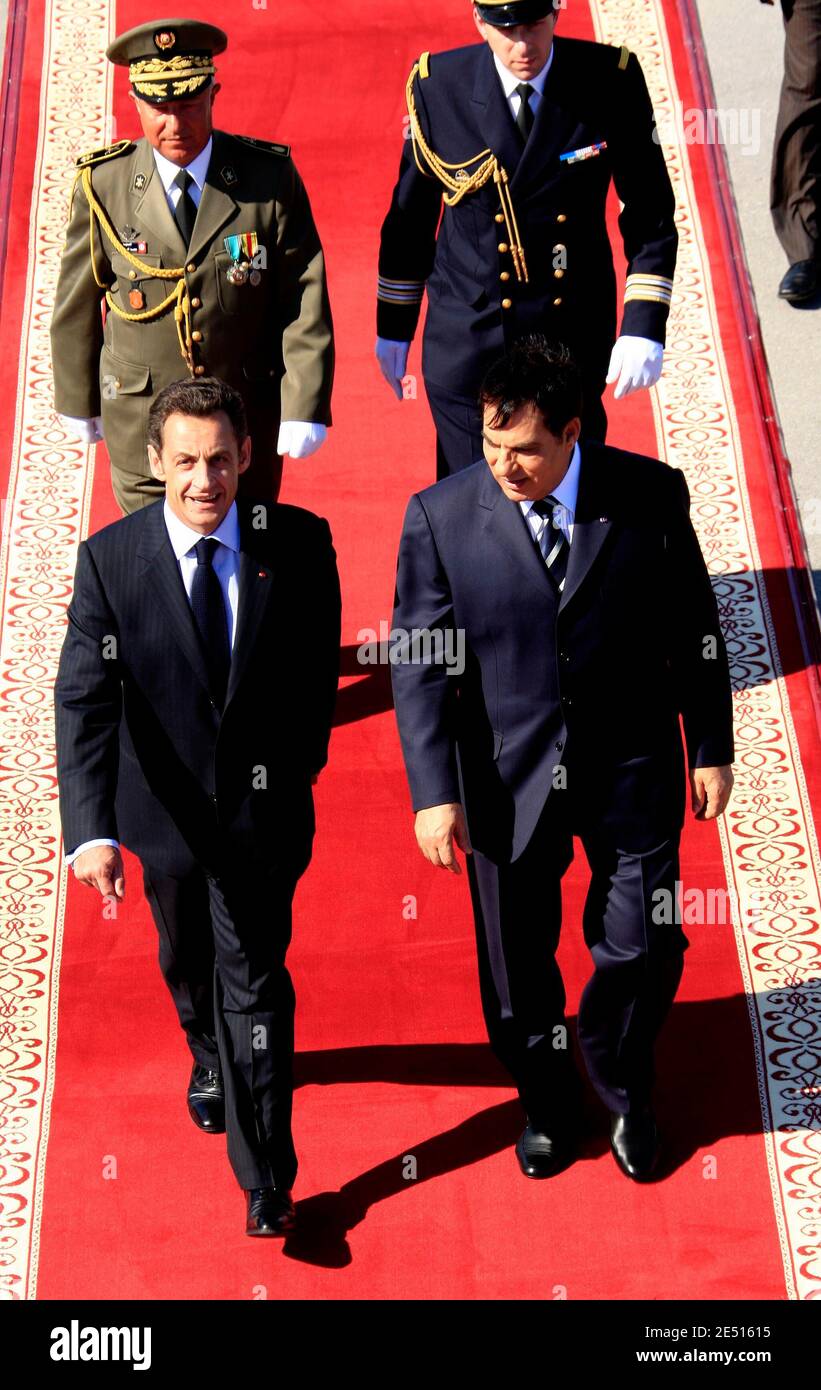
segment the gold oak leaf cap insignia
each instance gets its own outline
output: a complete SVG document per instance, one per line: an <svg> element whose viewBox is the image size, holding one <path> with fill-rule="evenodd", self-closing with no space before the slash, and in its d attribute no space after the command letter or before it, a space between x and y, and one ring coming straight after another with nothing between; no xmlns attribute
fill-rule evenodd
<svg viewBox="0 0 821 1390"><path fill-rule="evenodd" d="M216 72L213 57L227 48L228 38L224 31L202 21L184 18L154 20L135 27L118 36L106 50L108 59L116 65L128 67L133 92L142 100L152 104L195 97L210 85Z"/></svg>

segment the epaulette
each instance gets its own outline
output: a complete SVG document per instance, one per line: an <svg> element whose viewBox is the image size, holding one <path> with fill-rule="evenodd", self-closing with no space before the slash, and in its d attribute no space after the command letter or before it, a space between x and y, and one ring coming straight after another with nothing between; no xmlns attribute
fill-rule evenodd
<svg viewBox="0 0 821 1390"><path fill-rule="evenodd" d="M430 75L430 60L431 56L430 51L426 51L419 58L418 63L419 75L421 79L427 79Z"/></svg>
<svg viewBox="0 0 821 1390"><path fill-rule="evenodd" d="M622 71L626 69L628 63L631 55L630 49L625 45L621 45L618 63L618 70Z"/></svg>
<svg viewBox="0 0 821 1390"><path fill-rule="evenodd" d="M272 154L285 158L289 157L291 152L291 147L288 145L266 141L241 135L234 137L242 142L255 148L264 150Z"/></svg>
<svg viewBox="0 0 821 1390"><path fill-rule="evenodd" d="M76 168L83 168L105 160L117 157L134 147L134 142L128 139L122 139L109 146L86 153L76 159L75 164Z"/></svg>

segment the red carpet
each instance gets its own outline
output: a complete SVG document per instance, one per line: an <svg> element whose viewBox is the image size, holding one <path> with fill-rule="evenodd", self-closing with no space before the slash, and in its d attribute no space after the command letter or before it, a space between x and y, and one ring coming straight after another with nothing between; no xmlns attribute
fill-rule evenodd
<svg viewBox="0 0 821 1390"><path fill-rule="evenodd" d="M658 394L610 404L611 443L664 456L687 471L702 545L717 582L739 693L739 788L723 840L715 826L687 825L681 866L685 888L763 891L768 908L757 935L725 925L685 925L692 943L681 993L660 1045L658 1110L671 1149L670 1175L647 1189L628 1184L607 1153L606 1114L589 1094L599 1130L576 1165L548 1185L525 1182L511 1152L522 1112L483 1040L466 883L435 873L417 854L385 671L356 666L358 633L390 618L397 541L408 493L433 480L433 433L420 380L419 401L395 402L372 361L377 244L401 149L404 79L419 52L469 42L473 33L464 0L387 9L371 0L316 6L233 7L216 111L224 129L292 143L327 251L339 362L331 441L314 461L287 464L283 497L328 516L336 541L344 593L345 671L329 765L318 786L316 857L298 892L291 965L297 993L298 1088L295 1105L300 1233L284 1245L249 1241L223 1141L197 1133L184 1111L189 1057L156 964L156 941L134 860L118 921L104 921L92 893L68 882L62 935L48 701L84 504L85 454L69 447L48 413L48 363L26 344L47 320L59 234L53 208L66 191L66 140L79 152L113 136L89 129L89 113L106 81L97 56L110 19L106 3L32 0L29 11L2 314L3 343L23 346L1 357L0 427L13 470L6 486L15 528L4 581L4 747L3 924L5 1059L1 1175L13 1258L5 1289L13 1298L805 1299L821 1288L811 1217L814 1162L803 1132L808 1081L797 1005L819 953L817 850L807 818L808 795L820 780L812 691L791 596L789 537L777 521L778 494L713 185L709 150L687 146L674 172L682 205L682 259L665 378ZM675 4L577 3L560 19L564 33L630 43L662 92L693 104L693 78ZM587 870L578 860L566 881L566 921L560 955L572 1011L590 968L578 921ZM88 101L78 78L57 140L44 88L88 61ZM93 530L117 515L100 449L87 526ZM115 135L137 134L121 72L114 86ZM116 31L153 16L147 3L119 3ZM224 6L198 0L199 17L225 23ZM50 267L43 289L26 277L32 263ZM710 246L709 278L698 256Z"/></svg>

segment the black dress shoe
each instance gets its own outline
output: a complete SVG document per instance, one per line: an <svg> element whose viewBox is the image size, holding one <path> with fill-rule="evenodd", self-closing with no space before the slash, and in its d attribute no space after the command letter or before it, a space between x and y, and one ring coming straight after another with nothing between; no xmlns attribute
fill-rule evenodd
<svg viewBox="0 0 821 1390"><path fill-rule="evenodd" d="M786 299L789 303L799 303L813 297L818 291L821 286L819 282L819 262L815 260L803 260L791 265L783 277L778 290L779 297Z"/></svg>
<svg viewBox="0 0 821 1390"><path fill-rule="evenodd" d="M611 1148L618 1165L627 1176L637 1182L646 1181L650 1178L656 1166L659 1154L659 1136L653 1112L649 1108L637 1114L611 1114Z"/></svg>
<svg viewBox="0 0 821 1390"><path fill-rule="evenodd" d="M225 1132L225 1104L223 1083L219 1071L208 1069L195 1063L192 1069L187 1095L189 1114L196 1125L205 1132L219 1134Z"/></svg>
<svg viewBox="0 0 821 1390"><path fill-rule="evenodd" d="M570 1164L577 1155L577 1138L574 1129L555 1130L551 1135L535 1130L529 1122L516 1144L515 1151L522 1173L529 1178L543 1179L555 1175Z"/></svg>
<svg viewBox="0 0 821 1390"><path fill-rule="evenodd" d="M295 1224L295 1210L290 1191L273 1187L265 1187L246 1190L247 1204L246 1234L250 1236L281 1236L292 1230Z"/></svg>

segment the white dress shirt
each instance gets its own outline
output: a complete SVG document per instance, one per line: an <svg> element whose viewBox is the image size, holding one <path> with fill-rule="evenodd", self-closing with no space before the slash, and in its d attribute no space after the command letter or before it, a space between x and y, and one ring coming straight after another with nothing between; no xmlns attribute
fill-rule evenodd
<svg viewBox="0 0 821 1390"><path fill-rule="evenodd" d="M516 121L521 103L521 98L515 90L523 80L507 69L495 53L494 62L513 116ZM546 64L534 78L529 79L529 85L534 89L529 99L530 108L535 116L542 97L546 78L552 64L554 53L552 45Z"/></svg>
<svg viewBox="0 0 821 1390"><path fill-rule="evenodd" d="M156 149L152 151L157 169L164 188L169 208L174 216L177 203L182 195L181 189L174 183L182 168L186 169L193 181L188 191L195 205L199 205L211 156L213 141L210 136L207 145L188 166L179 166L171 162Z"/></svg>
<svg viewBox="0 0 821 1390"><path fill-rule="evenodd" d="M550 494L561 505L554 509L551 525L556 522L570 545L572 541L575 513L577 502L581 459L580 448L577 441L567 471L561 481ZM548 519L533 511L534 501L526 500L518 503L534 538L544 554L546 549L542 544L542 535L548 524Z"/></svg>
<svg viewBox="0 0 821 1390"><path fill-rule="evenodd" d="M213 558L213 567L220 583L227 611L230 643L233 650L237 624L240 533L236 502L234 502L220 525L210 536L222 543ZM189 527L175 515L165 500L164 505L164 518L170 542L179 566L186 593L190 604L194 572L198 566L194 547L203 536ZM65 857L69 867L77 857L92 847L106 845L119 848L118 841L106 838L96 838L83 843Z"/></svg>

